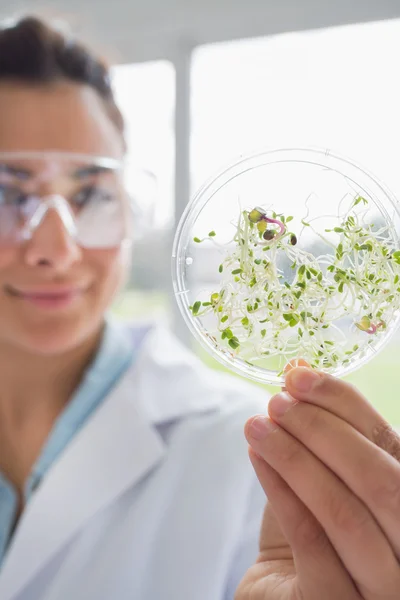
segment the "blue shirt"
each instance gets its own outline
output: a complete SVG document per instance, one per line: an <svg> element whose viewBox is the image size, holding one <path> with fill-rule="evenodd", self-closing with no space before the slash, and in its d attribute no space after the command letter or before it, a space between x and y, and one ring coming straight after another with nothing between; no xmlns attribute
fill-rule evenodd
<svg viewBox="0 0 400 600"><path fill-rule="evenodd" d="M86 372L80 385L72 398L56 421L37 461L34 466L24 488L24 502L28 503L32 495L39 485L46 473L74 436L107 395L110 390L132 363L133 357L133 343L126 331L119 324L107 320L101 344L93 362ZM0 472L0 567L10 539L16 514L18 501L16 491Z"/></svg>

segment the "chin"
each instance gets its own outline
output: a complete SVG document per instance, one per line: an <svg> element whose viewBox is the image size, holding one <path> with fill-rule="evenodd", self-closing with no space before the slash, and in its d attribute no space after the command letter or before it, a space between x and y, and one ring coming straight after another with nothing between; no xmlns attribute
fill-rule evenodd
<svg viewBox="0 0 400 600"><path fill-rule="evenodd" d="M19 327L12 336L13 343L23 349L30 354L46 356L51 356L60 355L72 351L91 338L96 336L99 332L103 325L104 319L103 315L99 315L97 318L92 314L90 315L83 315L73 318L59 318L51 322L43 323L25 323L25 327Z"/></svg>

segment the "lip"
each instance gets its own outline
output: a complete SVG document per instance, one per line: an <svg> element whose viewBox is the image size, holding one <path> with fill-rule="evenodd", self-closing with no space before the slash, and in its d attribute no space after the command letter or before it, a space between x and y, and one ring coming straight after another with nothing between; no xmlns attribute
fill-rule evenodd
<svg viewBox="0 0 400 600"><path fill-rule="evenodd" d="M6 288L9 294L31 304L32 304L40 308L49 309L65 308L84 293L84 289L80 287L53 286L51 287L47 287L27 288L25 289L9 287Z"/></svg>

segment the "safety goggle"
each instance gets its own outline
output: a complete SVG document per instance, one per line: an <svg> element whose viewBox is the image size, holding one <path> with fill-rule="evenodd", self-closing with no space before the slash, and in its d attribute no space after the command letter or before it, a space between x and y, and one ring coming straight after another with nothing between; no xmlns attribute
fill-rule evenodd
<svg viewBox="0 0 400 600"><path fill-rule="evenodd" d="M70 236L83 248L107 248L116 247L126 240L130 238L131 212L127 196L124 190L123 175L124 167L123 162L115 159L71 153L53 152L24 152L0 152L0 247L9 247L23 243L31 239L38 227L42 225L51 211L55 212Z"/></svg>

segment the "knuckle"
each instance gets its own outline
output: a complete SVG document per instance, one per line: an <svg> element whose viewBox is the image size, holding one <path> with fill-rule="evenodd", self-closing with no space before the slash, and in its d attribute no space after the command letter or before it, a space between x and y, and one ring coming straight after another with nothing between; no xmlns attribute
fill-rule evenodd
<svg viewBox="0 0 400 600"><path fill-rule="evenodd" d="M294 440L286 439L284 443L279 447L275 447L276 458L281 465L286 466L288 465L292 468L296 468L300 461L301 463L303 451L301 446L298 442Z"/></svg>
<svg viewBox="0 0 400 600"><path fill-rule="evenodd" d="M308 517L301 520L291 534L291 543L296 550L308 553L319 554L327 548L329 544L328 538L320 525L312 517Z"/></svg>
<svg viewBox="0 0 400 600"><path fill-rule="evenodd" d="M299 425L301 425L301 432L302 438L306 438L308 440L314 436L315 432L320 432L325 420L324 417L324 412L317 406L306 403L298 403L297 410Z"/></svg>
<svg viewBox="0 0 400 600"><path fill-rule="evenodd" d="M327 508L329 517L334 528L351 537L361 537L371 524L371 518L367 509L363 506L359 500L354 497L344 497L342 494L338 495L332 494Z"/></svg>
<svg viewBox="0 0 400 600"><path fill-rule="evenodd" d="M400 439L398 435L388 423L382 420L373 430L373 442L382 449L393 457L400 462Z"/></svg>
<svg viewBox="0 0 400 600"><path fill-rule="evenodd" d="M379 480L372 483L369 494L370 500L373 506L382 511L388 511L391 513L399 514L400 510L400 476L396 476L392 471L386 473L383 469L380 474Z"/></svg>
<svg viewBox="0 0 400 600"><path fill-rule="evenodd" d="M356 387L353 384L339 380L331 375L325 373L318 386L318 390L319 392L330 396L334 396L336 400L347 398L354 395L360 396L360 394Z"/></svg>

